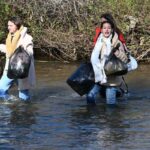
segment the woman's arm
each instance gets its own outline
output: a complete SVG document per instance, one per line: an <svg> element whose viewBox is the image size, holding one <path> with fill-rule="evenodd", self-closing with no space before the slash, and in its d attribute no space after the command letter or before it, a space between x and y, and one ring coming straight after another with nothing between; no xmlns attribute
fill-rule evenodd
<svg viewBox="0 0 150 150"><path fill-rule="evenodd" d="M28 53L31 57L33 54L33 43L32 43L30 44L26 47L27 54Z"/></svg>
<svg viewBox="0 0 150 150"><path fill-rule="evenodd" d="M128 62L128 57L125 51L122 43L120 41L119 43L120 45L118 49L114 52L115 56L121 60L122 61L126 63Z"/></svg>
<svg viewBox="0 0 150 150"><path fill-rule="evenodd" d="M26 35L26 36L23 41L22 45L29 55L32 56L33 54L33 40L32 42L33 38L29 35Z"/></svg>

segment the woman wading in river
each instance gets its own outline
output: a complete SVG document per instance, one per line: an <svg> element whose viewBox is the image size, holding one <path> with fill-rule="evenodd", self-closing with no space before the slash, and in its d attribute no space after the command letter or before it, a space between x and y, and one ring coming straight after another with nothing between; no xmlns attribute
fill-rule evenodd
<svg viewBox="0 0 150 150"><path fill-rule="evenodd" d="M28 34L27 33L27 28L22 25L22 22L20 18L18 17L13 17L9 19L8 24L8 28L9 32L6 40L6 44L0 44L0 51L6 53L6 61L5 66L2 77L1 76L0 83L0 98L6 99L10 100L10 96L8 92L9 89L15 81L17 81L19 93L19 97L20 99L25 101L30 99L31 98L30 95L29 90L35 83L35 72L34 63L33 50L33 46L32 37ZM31 59L31 63L30 65L28 77L23 79L12 79L8 78L7 74L8 70L8 66L10 57L14 54L15 50L20 46L22 46L26 52L30 55Z"/></svg>

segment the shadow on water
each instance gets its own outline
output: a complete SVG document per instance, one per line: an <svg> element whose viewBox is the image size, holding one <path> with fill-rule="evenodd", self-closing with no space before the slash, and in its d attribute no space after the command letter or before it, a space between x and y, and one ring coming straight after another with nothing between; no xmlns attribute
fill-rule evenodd
<svg viewBox="0 0 150 150"><path fill-rule="evenodd" d="M37 86L32 92L32 101L28 103L17 101L5 103L0 103L1 122L0 127L0 149L9 150L71 150L91 150L108 149L112 150L123 149L146 150L150 149L149 139L150 137L150 92L150 84L149 73L150 66L141 65L137 71L130 73L125 77L129 86L130 95L128 97L119 100L119 105L114 108L107 107L104 102L94 106L90 106L86 104L85 97L78 96L65 82L67 78L78 66L78 64L62 64L54 62L36 62L37 80ZM15 94L17 93L13 92L11 93Z"/></svg>

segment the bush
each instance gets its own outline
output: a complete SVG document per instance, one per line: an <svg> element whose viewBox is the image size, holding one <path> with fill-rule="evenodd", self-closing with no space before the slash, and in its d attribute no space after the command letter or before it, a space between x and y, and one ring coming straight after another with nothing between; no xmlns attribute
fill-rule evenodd
<svg viewBox="0 0 150 150"><path fill-rule="evenodd" d="M15 2L11 1L7 1L1 0L0 5L0 23L1 27L0 32L0 41L4 41L6 34L6 27L7 21L11 14L18 15L25 20L25 25L29 28L31 33L34 38L35 42L35 48L39 50L52 58L62 61L73 61L83 59L89 59L93 46L93 37L95 33L95 27L100 25L100 15L103 13L108 11L112 13L112 14L116 20L118 26L124 34L127 42L127 45L131 52L139 61L144 60L150 60L149 53L150 52L149 47L150 41L149 36L150 32L149 27L150 17L149 19L150 2L146 0L124 0L120 1L112 0L51 0L27 0L25 1L15 0ZM136 26L131 27L134 21Z"/></svg>

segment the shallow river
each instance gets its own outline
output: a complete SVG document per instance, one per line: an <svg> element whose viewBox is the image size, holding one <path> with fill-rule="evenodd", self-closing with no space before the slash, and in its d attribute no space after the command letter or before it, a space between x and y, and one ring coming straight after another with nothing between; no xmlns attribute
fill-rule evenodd
<svg viewBox="0 0 150 150"><path fill-rule="evenodd" d="M78 66L78 64L65 64L54 62L36 62L37 86L32 92L32 103L27 103L19 102L18 100L11 102L0 102L0 150L130 150L150 150L150 70L150 65L142 65L135 71L129 74L125 77L129 87L130 94L120 100L117 108L110 108L105 105L105 103L100 103L96 106L88 106L86 103L85 97L81 97L74 92L65 82L67 78ZM16 94L15 86L10 92L14 95Z"/></svg>

